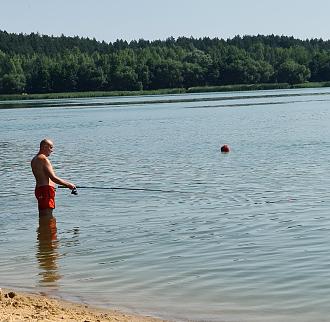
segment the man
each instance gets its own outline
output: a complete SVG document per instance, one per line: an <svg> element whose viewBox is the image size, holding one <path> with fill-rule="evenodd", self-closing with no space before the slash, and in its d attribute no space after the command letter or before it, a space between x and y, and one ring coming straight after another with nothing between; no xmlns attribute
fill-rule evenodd
<svg viewBox="0 0 330 322"><path fill-rule="evenodd" d="M72 190L76 188L74 184L62 179L57 176L54 171L51 163L48 158L53 151L54 146L52 141L48 139L43 139L40 143L40 148L38 153L31 161L31 168L36 180L35 195L38 201L39 216L44 215L52 215L53 210L55 207L55 183L66 187Z"/></svg>

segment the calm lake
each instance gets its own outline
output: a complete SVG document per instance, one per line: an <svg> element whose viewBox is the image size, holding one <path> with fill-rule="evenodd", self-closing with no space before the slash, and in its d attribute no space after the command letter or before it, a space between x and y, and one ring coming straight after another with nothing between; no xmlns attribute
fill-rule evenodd
<svg viewBox="0 0 330 322"><path fill-rule="evenodd" d="M0 286L45 293L54 296L98 306L183 321L328 321L330 311L330 88L228 93L33 101L0 103ZM47 226L39 222L30 162L44 136L52 138L55 144L54 152L50 158L58 175L86 188L80 188L76 197L65 189L57 189L56 221ZM230 144L231 153L220 154L220 145ZM112 189L98 189L94 188L154 189L164 191Z"/></svg>

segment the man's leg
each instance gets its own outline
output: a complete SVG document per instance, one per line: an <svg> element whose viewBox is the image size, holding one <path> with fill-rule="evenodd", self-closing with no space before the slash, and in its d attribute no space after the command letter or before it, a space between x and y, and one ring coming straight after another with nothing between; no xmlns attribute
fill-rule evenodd
<svg viewBox="0 0 330 322"><path fill-rule="evenodd" d="M47 208L45 209L39 209L39 216L51 216L53 212L53 209L51 208Z"/></svg>

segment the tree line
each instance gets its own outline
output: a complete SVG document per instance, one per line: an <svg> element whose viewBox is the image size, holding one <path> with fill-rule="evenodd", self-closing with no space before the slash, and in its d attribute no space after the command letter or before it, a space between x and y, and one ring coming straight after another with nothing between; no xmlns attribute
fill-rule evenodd
<svg viewBox="0 0 330 322"><path fill-rule="evenodd" d="M152 41L145 40L131 41L118 40L112 43L100 42L94 39L62 36L58 37L35 34L15 34L0 30L0 94L21 93L41 93L87 91L150 90L169 88L183 88L240 84L286 83L293 84L315 81L330 81L330 42L319 39L301 40L291 37L271 35L267 36L260 35L254 36L235 37L227 40L206 37L198 39L183 37Z"/></svg>

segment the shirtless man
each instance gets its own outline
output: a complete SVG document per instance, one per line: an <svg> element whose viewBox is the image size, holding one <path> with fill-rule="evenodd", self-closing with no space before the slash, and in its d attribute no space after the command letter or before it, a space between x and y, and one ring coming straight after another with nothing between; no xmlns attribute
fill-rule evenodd
<svg viewBox="0 0 330 322"><path fill-rule="evenodd" d="M51 163L48 158L53 151L53 142L48 139L43 139L40 143L40 148L38 153L31 161L31 168L36 180L35 195L38 201L39 216L46 215L52 215L52 212L55 207L55 183L66 187L72 190L76 188L74 184L62 179L57 176L54 171Z"/></svg>

